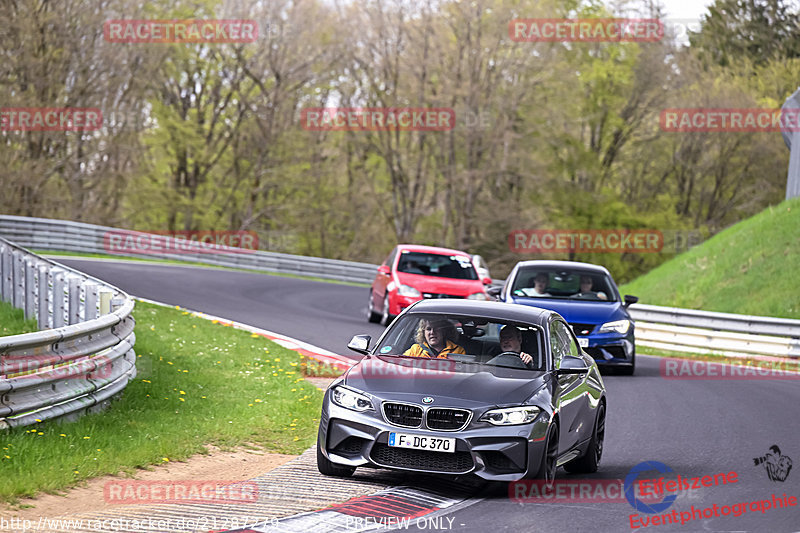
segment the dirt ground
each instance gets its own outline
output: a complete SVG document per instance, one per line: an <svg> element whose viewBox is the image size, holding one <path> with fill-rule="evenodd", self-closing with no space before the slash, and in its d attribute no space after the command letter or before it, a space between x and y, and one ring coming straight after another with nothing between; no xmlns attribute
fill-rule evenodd
<svg viewBox="0 0 800 533"><path fill-rule="evenodd" d="M261 452L252 450L223 451L212 449L210 455L197 455L184 462L173 462L153 467L153 470L141 470L134 479L149 481L203 480L244 481L265 473L287 462L297 456ZM36 498L21 500L19 504L12 507L5 504L0 504L0 517L36 520L40 517L49 517L107 510L114 506L105 503L103 490L104 484L112 480L129 479L111 476L105 476L89 480L85 485L68 490L62 495L43 494Z"/></svg>

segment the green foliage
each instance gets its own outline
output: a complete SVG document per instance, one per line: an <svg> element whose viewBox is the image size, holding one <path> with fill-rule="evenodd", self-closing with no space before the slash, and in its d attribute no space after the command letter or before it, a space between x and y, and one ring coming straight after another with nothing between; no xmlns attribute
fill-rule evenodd
<svg viewBox="0 0 800 533"><path fill-rule="evenodd" d="M800 18L793 4L784 0L716 0L708 9L708 14L704 17L701 30L690 35L692 50L707 61L725 67L732 66L743 58L749 59L757 65L762 65L772 60L782 60L800 57Z"/></svg>

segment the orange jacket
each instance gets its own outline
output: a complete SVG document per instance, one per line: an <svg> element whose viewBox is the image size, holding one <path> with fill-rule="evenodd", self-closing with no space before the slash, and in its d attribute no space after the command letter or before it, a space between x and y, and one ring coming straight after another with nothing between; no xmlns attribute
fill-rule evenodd
<svg viewBox="0 0 800 533"><path fill-rule="evenodd" d="M451 353L462 354L466 353L462 347L448 340L444 348L436 355L434 355L435 351L427 343L422 346L415 344L403 354L406 356L415 357L438 358L447 358L447 354Z"/></svg>

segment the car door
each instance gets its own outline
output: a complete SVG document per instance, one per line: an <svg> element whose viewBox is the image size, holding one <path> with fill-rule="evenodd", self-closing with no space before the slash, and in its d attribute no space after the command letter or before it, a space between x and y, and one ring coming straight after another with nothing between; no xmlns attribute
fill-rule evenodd
<svg viewBox="0 0 800 533"><path fill-rule="evenodd" d="M558 377L557 395L559 400L560 412L560 453L565 452L579 442L585 434L587 421L590 427L592 422L587 420L586 414L589 409L589 398L587 394L586 375L572 374ZM560 368L563 357L568 356L581 357L580 349L568 325L560 318L556 318L551 321L550 332L555 368Z"/></svg>

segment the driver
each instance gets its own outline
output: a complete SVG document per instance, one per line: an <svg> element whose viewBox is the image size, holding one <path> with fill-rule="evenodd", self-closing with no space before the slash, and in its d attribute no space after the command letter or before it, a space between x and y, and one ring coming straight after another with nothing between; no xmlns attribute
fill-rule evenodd
<svg viewBox="0 0 800 533"><path fill-rule="evenodd" d="M437 318L439 319L424 319L420 320L415 337L416 343L403 354L406 356L414 357L437 358L447 358L447 354L453 353L458 354L466 354L464 348L451 341L456 337L457 332L453 324L449 320Z"/></svg>
<svg viewBox="0 0 800 533"><path fill-rule="evenodd" d="M523 362L527 364L532 363L533 359L531 355L521 351L522 337L522 333L516 326L510 325L506 325L501 328L499 335L499 339L501 350L504 352L513 352L517 353Z"/></svg>

